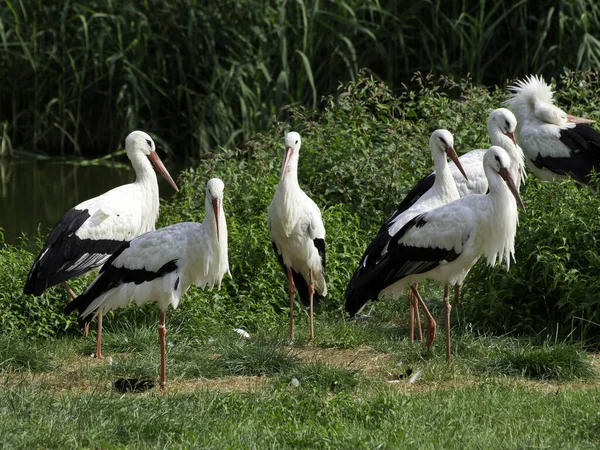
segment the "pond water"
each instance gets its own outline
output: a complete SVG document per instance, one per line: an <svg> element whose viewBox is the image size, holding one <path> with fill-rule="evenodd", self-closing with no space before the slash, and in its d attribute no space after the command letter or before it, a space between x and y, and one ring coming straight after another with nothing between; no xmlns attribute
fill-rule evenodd
<svg viewBox="0 0 600 450"><path fill-rule="evenodd" d="M34 236L39 225L44 238L64 213L82 201L99 195L114 187L131 182L135 179L135 173L128 162L122 164L84 165L65 162L29 160L25 161L14 160L6 161L0 160L0 226L3 230L5 243L17 244L21 235ZM159 174L158 174L160 198L169 199L175 192ZM171 161L163 161L169 172L176 181L179 173L184 167L183 163L175 164ZM39 250L34 240L29 240L28 247L32 252Z"/></svg>

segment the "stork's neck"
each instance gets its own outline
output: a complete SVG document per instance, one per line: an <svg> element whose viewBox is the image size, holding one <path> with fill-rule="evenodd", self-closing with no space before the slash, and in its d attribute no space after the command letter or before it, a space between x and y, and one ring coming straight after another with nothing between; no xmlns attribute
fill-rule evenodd
<svg viewBox="0 0 600 450"><path fill-rule="evenodd" d="M506 183L498 173L486 165L484 168L489 184L489 196L493 203L494 208L506 209L510 207L516 209L516 201L513 195L510 191Z"/></svg>
<svg viewBox="0 0 600 450"><path fill-rule="evenodd" d="M206 231L206 235L208 236L213 257L212 262L218 268L218 273L223 274L229 271L228 260L228 234L224 210L222 203L219 209L219 214L216 218L211 199L206 198L205 205L206 211L202 227ZM217 221L218 223L218 235L217 232ZM218 283L220 287L220 277Z"/></svg>
<svg viewBox="0 0 600 450"><path fill-rule="evenodd" d="M524 170L524 155L522 149L517 145L515 145L511 139L499 130L490 130L490 139L492 145L501 147L506 151L510 158L511 162L510 167L510 171L517 187L519 187L521 179L521 174Z"/></svg>
<svg viewBox="0 0 600 450"><path fill-rule="evenodd" d="M292 157L289 162L287 167L285 173L282 174L282 177L279 183L279 187L286 192L292 192L295 190L300 189L298 179L298 162L297 158Z"/></svg>
<svg viewBox="0 0 600 450"><path fill-rule="evenodd" d="M433 188L435 191L445 196L448 201L459 199L459 195L456 184L449 166L447 162L445 153L441 152L435 152L434 159L434 163L436 174L435 180Z"/></svg>

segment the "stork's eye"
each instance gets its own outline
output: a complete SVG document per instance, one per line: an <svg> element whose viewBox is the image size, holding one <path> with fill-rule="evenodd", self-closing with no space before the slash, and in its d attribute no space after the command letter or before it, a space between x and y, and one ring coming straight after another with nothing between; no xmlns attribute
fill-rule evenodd
<svg viewBox="0 0 600 450"><path fill-rule="evenodd" d="M298 144L298 140L297 141L296 139L295 144Z"/></svg>
<svg viewBox="0 0 600 450"><path fill-rule="evenodd" d="M507 128L507 130L510 126L510 125L509 123L506 119L505 124Z"/></svg>
<svg viewBox="0 0 600 450"><path fill-rule="evenodd" d="M151 149L152 147L152 141L150 139L146 139L146 142Z"/></svg>
<svg viewBox="0 0 600 450"><path fill-rule="evenodd" d="M500 159L498 155L495 155L495 158L497 162L501 165L501 163Z"/></svg>
<svg viewBox="0 0 600 450"><path fill-rule="evenodd" d="M445 142L444 138L440 137L440 140L444 146L447 146L446 141Z"/></svg>

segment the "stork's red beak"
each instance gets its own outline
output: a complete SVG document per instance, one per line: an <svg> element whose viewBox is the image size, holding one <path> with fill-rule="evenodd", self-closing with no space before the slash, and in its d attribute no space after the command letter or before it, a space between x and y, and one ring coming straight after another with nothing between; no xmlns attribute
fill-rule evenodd
<svg viewBox="0 0 600 450"><path fill-rule="evenodd" d="M519 192L509 171L507 168L502 168L498 173L504 180L509 188L509 189L515 198L517 203L525 213L526 211L525 206L520 196Z"/></svg>
<svg viewBox="0 0 600 450"><path fill-rule="evenodd" d="M506 136L510 138L514 145L517 145L516 139L514 133L512 132L508 132L507 131Z"/></svg>
<svg viewBox="0 0 600 450"><path fill-rule="evenodd" d="M445 149L447 154L456 165L459 170L466 180L468 180L468 178L461 164L457 154L454 148L455 147L449 147Z"/></svg>
<svg viewBox="0 0 600 450"><path fill-rule="evenodd" d="M572 123L581 124L588 124L595 123L596 121L591 119L583 118L567 114L567 118L568 122Z"/></svg>
<svg viewBox="0 0 600 450"><path fill-rule="evenodd" d="M164 165L156 152L152 151L148 156L148 158L157 170L175 190L178 191L178 187L177 186Z"/></svg>
<svg viewBox="0 0 600 450"><path fill-rule="evenodd" d="M286 147L286 153L283 168L281 178L282 180L285 176L287 167L289 163L289 161L293 153L293 148L291 147Z"/></svg>
<svg viewBox="0 0 600 450"><path fill-rule="evenodd" d="M220 213L221 203L220 199L216 198L212 200L212 204L215 218L217 234L217 239L219 240L220 239L219 232L219 221Z"/></svg>

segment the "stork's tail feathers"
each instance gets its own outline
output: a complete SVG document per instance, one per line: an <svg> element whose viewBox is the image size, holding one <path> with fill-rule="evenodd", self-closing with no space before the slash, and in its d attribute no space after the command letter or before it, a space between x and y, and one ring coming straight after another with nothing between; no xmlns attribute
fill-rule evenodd
<svg viewBox="0 0 600 450"><path fill-rule="evenodd" d="M24 295L29 295L40 296L43 292L48 286L46 281L38 277L36 273L34 273L34 268L32 268L26 281L23 291Z"/></svg>
<svg viewBox="0 0 600 450"><path fill-rule="evenodd" d="M82 317L83 312L87 309L94 299L94 297L85 293L83 293L67 304L64 309L64 314L68 315L77 309L78 313L78 320L79 324L83 327L90 322L91 322L93 315L89 313L86 317Z"/></svg>

